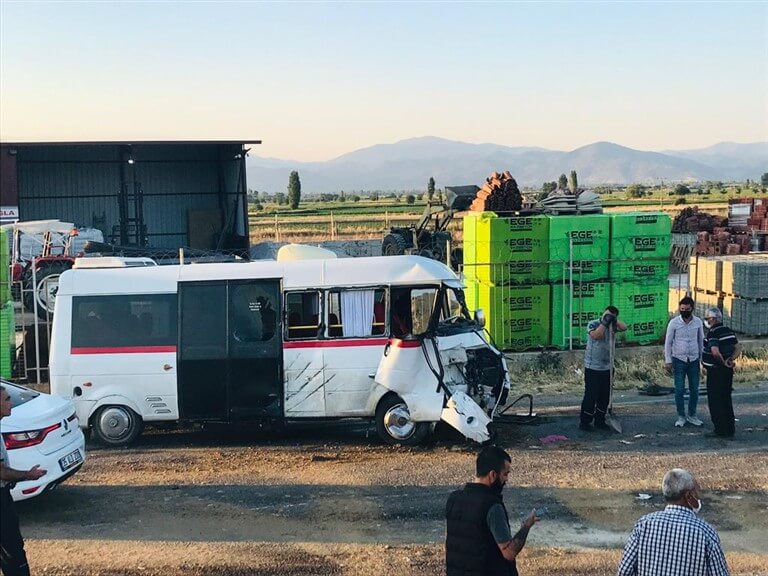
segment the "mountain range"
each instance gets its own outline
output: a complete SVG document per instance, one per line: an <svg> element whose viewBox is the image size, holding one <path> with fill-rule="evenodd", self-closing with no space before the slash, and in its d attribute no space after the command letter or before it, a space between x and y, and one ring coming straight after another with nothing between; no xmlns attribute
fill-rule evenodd
<svg viewBox="0 0 768 576"><path fill-rule="evenodd" d="M293 170L298 171L302 182L302 192L308 194L360 190L422 190L430 177L434 177L438 188L452 185L481 184L491 172L509 170L521 186L538 186L547 181L557 181L559 174L576 170L580 185L587 185L672 182L758 180L768 169L768 142L744 143L723 142L706 148L691 150L640 151L609 142L597 142L568 152L531 147L511 147L494 144L473 144L434 137L420 137L363 148L324 162L305 162L275 159L249 155L247 162L248 186L253 189L270 193L286 191L289 173Z"/></svg>

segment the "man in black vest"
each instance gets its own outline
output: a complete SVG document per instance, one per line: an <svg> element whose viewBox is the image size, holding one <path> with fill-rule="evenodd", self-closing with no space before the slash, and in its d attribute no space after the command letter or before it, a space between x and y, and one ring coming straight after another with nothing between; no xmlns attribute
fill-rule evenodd
<svg viewBox="0 0 768 576"><path fill-rule="evenodd" d="M504 450L496 446L486 446L478 455L476 462L476 481L465 485L463 489L453 492L449 497L446 508L447 527L446 544L446 562L447 576L518 576L515 559L525 544L529 530L539 520L534 511L525 519L517 533L512 537L507 512L503 502L502 491L510 472L511 458Z"/></svg>

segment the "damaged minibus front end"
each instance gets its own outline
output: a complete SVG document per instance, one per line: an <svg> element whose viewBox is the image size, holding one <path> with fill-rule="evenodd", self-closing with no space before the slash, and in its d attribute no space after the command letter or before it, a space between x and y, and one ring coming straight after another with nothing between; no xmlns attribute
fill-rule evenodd
<svg viewBox="0 0 768 576"><path fill-rule="evenodd" d="M391 443L416 444L424 440L437 422L442 420L470 439L482 444L492 439L490 425L499 407L506 401L510 386L504 356L484 338L482 315L477 313L473 319L467 310L460 281L443 282L442 287L404 288L393 296L393 324L401 323L408 332L397 334L393 329L393 337L386 347L375 376L376 385L386 390L378 405L376 419L378 432L384 440Z"/></svg>

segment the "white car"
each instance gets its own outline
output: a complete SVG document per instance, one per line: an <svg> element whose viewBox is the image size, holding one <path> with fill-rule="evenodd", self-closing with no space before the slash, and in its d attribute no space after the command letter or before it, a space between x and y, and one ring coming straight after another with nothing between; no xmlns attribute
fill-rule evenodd
<svg viewBox="0 0 768 576"><path fill-rule="evenodd" d="M36 465L48 471L38 480L18 482L11 492L14 501L32 498L54 488L78 471L85 460L85 439L79 425L74 406L70 400L43 393L0 379L0 383L10 395L12 411L11 415L0 420L0 430L8 455L10 468L27 470Z"/></svg>

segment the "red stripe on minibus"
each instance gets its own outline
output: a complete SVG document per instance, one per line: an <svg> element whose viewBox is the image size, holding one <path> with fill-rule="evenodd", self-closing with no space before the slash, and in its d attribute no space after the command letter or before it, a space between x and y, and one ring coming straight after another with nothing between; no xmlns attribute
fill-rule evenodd
<svg viewBox="0 0 768 576"><path fill-rule="evenodd" d="M126 346L124 347L77 347L71 349L71 354L76 355L99 354L126 354L149 353L176 353L176 346Z"/></svg>
<svg viewBox="0 0 768 576"><path fill-rule="evenodd" d="M294 341L284 342L283 346L285 349L306 348L325 348L348 347L373 346L386 345L389 341L394 346L400 348L417 348L421 346L420 341L416 340L384 339L342 339L340 340L318 340Z"/></svg>
<svg viewBox="0 0 768 576"><path fill-rule="evenodd" d="M392 345L398 348L417 348L421 347L421 341L417 340L408 340L392 339Z"/></svg>
<svg viewBox="0 0 768 576"><path fill-rule="evenodd" d="M386 345L389 339L351 339L329 340L292 341L288 342L284 342L283 346L285 349L302 348L325 348L348 347L373 346L381 346Z"/></svg>

